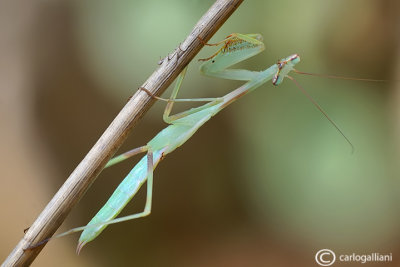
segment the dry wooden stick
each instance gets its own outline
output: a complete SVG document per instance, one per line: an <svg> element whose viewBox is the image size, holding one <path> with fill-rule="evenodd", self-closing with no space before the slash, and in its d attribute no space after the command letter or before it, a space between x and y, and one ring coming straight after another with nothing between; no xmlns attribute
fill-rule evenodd
<svg viewBox="0 0 400 267"><path fill-rule="evenodd" d="M31 264L44 246L26 250L30 246L52 236L64 220L72 208L82 197L101 171L106 163L121 145L133 127L154 102L154 99L142 90L138 90L121 111L81 162L76 168L38 217L5 261L1 266L26 266ZM173 81L186 65L190 62L203 46L229 17L244 0L217 0L199 21L185 40L175 51L171 56L167 56L161 63L160 67L154 72L142 86L155 95L160 95Z"/></svg>

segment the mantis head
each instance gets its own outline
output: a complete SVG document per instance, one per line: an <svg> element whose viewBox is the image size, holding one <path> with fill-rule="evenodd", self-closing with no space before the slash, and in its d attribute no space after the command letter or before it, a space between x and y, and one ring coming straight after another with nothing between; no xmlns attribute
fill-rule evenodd
<svg viewBox="0 0 400 267"><path fill-rule="evenodd" d="M278 69L277 73L274 76L272 80L273 85L279 85L287 75L290 71L294 70L294 65L295 65L300 62L300 58L298 54L294 54L290 56L281 60L277 62Z"/></svg>

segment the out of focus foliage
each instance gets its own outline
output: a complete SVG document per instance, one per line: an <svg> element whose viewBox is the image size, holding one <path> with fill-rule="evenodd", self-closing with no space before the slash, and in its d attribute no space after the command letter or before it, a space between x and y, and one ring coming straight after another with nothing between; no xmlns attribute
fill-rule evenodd
<svg viewBox="0 0 400 267"><path fill-rule="evenodd" d="M335 80L293 75L339 125L355 145L355 154L341 136L289 79L277 88L268 83L239 101L214 118L178 151L167 158L156 170L153 213L147 218L110 227L78 257L73 254L76 237L51 242L37 259L41 265L84 266L166 266L310 266L316 250L327 247L339 252L398 252L399 221L398 200L399 191L398 148L398 96L396 84ZM7 15L0 27L18 41L0 47L4 77L1 115L7 130L2 131L3 151L18 151L2 158L7 175L2 178L3 204L9 206L2 222L3 231L10 229L0 248L4 258L20 237L22 229L29 225L128 99L157 66L158 61L176 48L214 1L99 1L82 1L32 1L28 6L10 1L4 5ZM279 59L294 53L300 54L302 61L297 68L303 71L392 80L399 78L398 39L400 7L397 1L361 0L298 1L282 0L278 1L245 1L220 30L211 41L216 42L233 32L263 34L266 51L238 67L256 70L265 69ZM102 205L133 164L134 160L105 171L73 212L64 229L87 223ZM191 64L180 94L182 98L220 96L238 87L241 83L202 77L198 72L199 61ZM166 125L162 121L163 103L157 103L133 132L124 149L143 145ZM140 195L124 214L139 210L143 207L144 194ZM216 48L204 48L198 58L210 56ZM15 24L18 12L26 12L28 19ZM30 182L35 185L35 190L28 190ZM182 105L175 110L186 109L188 105ZM29 164L39 169L33 171Z"/></svg>

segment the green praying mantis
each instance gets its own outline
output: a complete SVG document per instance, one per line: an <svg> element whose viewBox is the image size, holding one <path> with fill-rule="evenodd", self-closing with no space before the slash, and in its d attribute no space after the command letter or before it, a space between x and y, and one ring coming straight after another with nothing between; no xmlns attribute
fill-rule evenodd
<svg viewBox="0 0 400 267"><path fill-rule="evenodd" d="M54 237L59 237L83 230L77 248L78 254L85 245L96 238L108 225L147 216L151 213L152 202L153 172L156 167L164 157L185 143L204 124L223 109L238 99L251 92L270 80L276 86L282 83L285 77L292 79L296 84L344 137L353 149L352 144L339 128L327 115L323 110L304 90L292 77L288 75L290 71L306 74L295 70L294 66L301 61L299 55L295 54L280 60L275 64L262 71L253 71L242 69L227 69L232 65L245 60L263 51L264 47L261 34L245 34L233 33L220 42L213 44L206 44L212 46L221 46L217 52L210 57L202 60L206 62L200 66L201 73L207 76L235 80L246 81L242 86L221 97L213 98L181 99L176 98L187 70L187 66L179 76L170 98L166 99L154 96L144 88L140 88L156 99L168 102L163 115L163 120L169 125L160 132L144 146L131 150L112 159L105 166L109 167L135 155L142 153L147 153L134 167L120 184L106 203L86 226L72 229ZM142 212L114 219L134 196L147 180L147 193L145 206ZM203 105L174 115L170 115L175 102L192 102L197 101L209 102ZM38 244L49 241L45 240Z"/></svg>

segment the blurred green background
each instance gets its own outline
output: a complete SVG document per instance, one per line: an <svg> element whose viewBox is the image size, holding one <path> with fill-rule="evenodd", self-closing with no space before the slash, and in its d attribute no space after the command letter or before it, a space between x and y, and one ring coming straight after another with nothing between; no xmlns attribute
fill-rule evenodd
<svg viewBox="0 0 400 267"><path fill-rule="evenodd" d="M327 247L338 253L393 253L394 262L367 266L399 266L399 173L400 96L398 84L335 80L295 75L297 79L340 126L356 147L354 155L345 141L289 79L277 88L267 84L229 107L203 127L188 143L165 159L156 170L152 214L147 218L111 226L97 239L85 247L79 257L75 253L78 234L49 242L32 266L314 266L314 252ZM23 235L23 229L29 226L134 92L156 68L158 60L174 50L214 1L195 0L147 1L15 1L7 0L0 3L0 112L1 178L0 199L2 215L0 237L0 258L4 259ZM239 66L257 71L267 68L279 59L294 53L301 54L302 61L297 68L304 71L369 78L398 80L400 76L399 32L400 4L397 0L353 0L245 1L210 41L216 42L233 32L263 34L267 50ZM102 173L62 226L60 231L86 224L102 205L137 160L133 159ZM180 94L182 98L220 96L239 86L239 82L202 77L197 71L200 64L195 59L190 67ZM162 122L163 103L156 103L134 130L121 151L143 145L166 125ZM145 194L143 189L123 213L127 214L142 210ZM204 48L197 58L208 57L216 48ZM175 111L186 109L188 105L180 105Z"/></svg>

